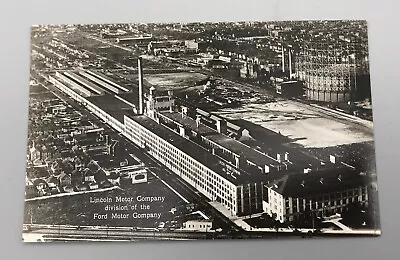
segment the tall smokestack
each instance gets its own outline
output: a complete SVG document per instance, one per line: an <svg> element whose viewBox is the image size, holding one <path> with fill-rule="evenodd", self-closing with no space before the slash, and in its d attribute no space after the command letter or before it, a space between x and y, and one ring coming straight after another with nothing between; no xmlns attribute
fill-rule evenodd
<svg viewBox="0 0 400 260"><path fill-rule="evenodd" d="M138 72L139 90L139 114L143 114L143 72L142 63L142 59L140 56L138 59Z"/></svg>
<svg viewBox="0 0 400 260"><path fill-rule="evenodd" d="M172 90L168 90L168 94L169 108L171 114L173 111L173 104L171 100L173 95L173 91Z"/></svg>
<svg viewBox="0 0 400 260"><path fill-rule="evenodd" d="M288 54L289 62L288 60L289 64L289 79L291 79L292 71L292 53L291 49L289 49Z"/></svg>
<svg viewBox="0 0 400 260"><path fill-rule="evenodd" d="M284 52L284 48L282 45L282 72L285 72L285 59Z"/></svg>

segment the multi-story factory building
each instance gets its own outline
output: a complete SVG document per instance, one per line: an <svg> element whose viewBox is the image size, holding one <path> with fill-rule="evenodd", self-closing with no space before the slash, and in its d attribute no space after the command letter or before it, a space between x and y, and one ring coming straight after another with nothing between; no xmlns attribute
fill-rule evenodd
<svg viewBox="0 0 400 260"><path fill-rule="evenodd" d="M268 151L256 150L239 141L240 136L247 135L248 131L228 122L223 118L195 108L190 108L174 100L172 90L165 94L157 93L155 88L150 88L148 93L144 93L141 60L139 60L139 89L128 89L112 82L106 75L86 71L76 72L60 72L48 79L59 89L81 104L138 146L209 199L220 203L234 215L241 216L265 211L271 214L276 212L275 205L271 205L270 195L279 181L285 178L289 180L301 175L307 183L311 179L330 169L348 169L339 163L324 162L304 154L298 150L271 143ZM294 193L289 196L284 192L280 193L285 200L290 197L292 201L298 198L305 198L293 188ZM352 182L342 181L348 189L359 189L362 182ZM290 209L277 217L281 221L291 220ZM340 183L330 184L340 190ZM326 178L325 182L330 183L330 179ZM343 179L348 176L343 174Z"/></svg>
<svg viewBox="0 0 400 260"><path fill-rule="evenodd" d="M144 115L139 115L135 116L125 116L125 135L136 144L140 146L156 159L211 200L219 202L223 205L230 211L232 215L243 215L262 211L262 200L263 184L261 176L253 176L253 178L245 178L245 176L235 176L228 172L220 160L203 148L187 139L180 136L171 130L167 129L152 119Z"/></svg>
<svg viewBox="0 0 400 260"><path fill-rule="evenodd" d="M281 222L298 220L303 214L312 215L319 217L329 216L337 213L341 213L349 203L357 202L364 206L368 206L368 181L366 176L362 176L358 172L347 167L338 167L307 174L297 174L287 175L276 181L265 186L263 204L264 211Z"/></svg>

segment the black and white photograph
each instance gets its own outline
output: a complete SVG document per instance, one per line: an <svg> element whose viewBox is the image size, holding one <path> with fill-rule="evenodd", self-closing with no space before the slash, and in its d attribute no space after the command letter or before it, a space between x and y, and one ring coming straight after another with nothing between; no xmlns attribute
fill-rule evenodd
<svg viewBox="0 0 400 260"><path fill-rule="evenodd" d="M119 241L261 239L377 236L381 234L375 152L367 20L303 20L299 21L246 21L216 22L35 25L31 27L31 57L29 87L29 113L26 158L25 201L22 241L29 242Z"/></svg>

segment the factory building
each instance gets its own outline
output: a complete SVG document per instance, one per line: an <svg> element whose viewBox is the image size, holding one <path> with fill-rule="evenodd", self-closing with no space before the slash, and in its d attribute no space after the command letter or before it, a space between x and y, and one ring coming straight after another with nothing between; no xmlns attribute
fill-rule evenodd
<svg viewBox="0 0 400 260"><path fill-rule="evenodd" d="M192 51L197 52L199 48L199 43L194 40L185 40L185 47L189 50L194 50Z"/></svg>
<svg viewBox="0 0 400 260"><path fill-rule="evenodd" d="M281 95L282 96L290 98L291 97L301 97L304 93L302 82L296 81L288 81L284 82L280 82L276 84L276 93Z"/></svg>
<svg viewBox="0 0 400 260"><path fill-rule="evenodd" d="M155 114L159 123L171 129L182 136L194 142L198 145L202 147L210 153L220 158L234 168L243 170L249 173L260 174L268 174L274 172L286 170L291 165L288 154L284 155L274 155L274 157L255 150L244 144L234 139L227 136L228 131L227 122L222 118L214 121L215 126L206 123L200 114L195 115L195 119L189 117L183 108L181 113L175 112L163 112Z"/></svg>
<svg viewBox="0 0 400 260"><path fill-rule="evenodd" d="M262 194L263 188L262 175L246 175L243 173L240 175L235 175L214 155L196 144L161 125L152 119L144 115L137 115L135 116L125 116L125 136L145 150L160 162L211 200L219 202L227 208L234 215L244 215L262 211Z"/></svg>
<svg viewBox="0 0 400 260"><path fill-rule="evenodd" d="M364 206L368 206L368 189L367 185L368 181L366 176L363 176L355 170L350 170L348 167L342 166L341 167L319 171L314 173L294 174L290 174L286 175L276 182L265 185L264 190L263 207L264 211L277 220L281 222L294 221L300 218L305 214L317 217L323 217L330 216L337 213L341 213L346 206L350 203L357 202Z"/></svg>
<svg viewBox="0 0 400 260"><path fill-rule="evenodd" d="M129 44L137 44L142 45L146 44L146 46L153 40L155 39L153 37L150 33L150 35L132 36L117 37L116 40L115 38L116 43L124 44L128 43Z"/></svg>
<svg viewBox="0 0 400 260"><path fill-rule="evenodd" d="M323 164L318 160L307 156L292 149L279 147L271 147L270 153L255 150L234 139L230 135L241 130L222 118L195 109L191 110L184 106L177 106L173 97L173 92L169 91L167 95L157 94L155 88L150 88L148 95L143 92L143 83L142 60L138 59L139 79L138 89L128 93L121 93L117 94L103 85L91 82L101 94L88 87L86 81L78 77L72 79L68 77L71 73L59 73L48 78L55 86L75 100L152 156L162 164L212 201L219 202L235 216L240 216L263 212L275 212L275 206L265 201L273 191L278 192L271 184L275 184L287 175L291 177L305 173L305 177L320 173L320 169L336 168L335 163ZM355 189L359 187L358 183L352 182L348 189ZM282 198L289 198L288 194L281 192ZM297 194L292 194L291 198L299 198ZM89 95L82 94L84 90L89 91ZM288 213L282 215L282 220Z"/></svg>

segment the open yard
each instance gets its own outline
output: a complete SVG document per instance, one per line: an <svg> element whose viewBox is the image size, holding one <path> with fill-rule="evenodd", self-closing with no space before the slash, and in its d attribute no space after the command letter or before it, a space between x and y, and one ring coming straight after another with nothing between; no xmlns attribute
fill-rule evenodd
<svg viewBox="0 0 400 260"><path fill-rule="evenodd" d="M246 104L239 108L235 108L221 109L218 113L229 119L241 119L246 120L264 127L293 139L295 143L300 144L307 148L312 148L327 147L347 144L364 142L373 140L373 135L354 127L350 124L345 124L330 118L324 117L305 106L298 106L295 102L287 101L278 101L264 104Z"/></svg>
<svg viewBox="0 0 400 260"><path fill-rule="evenodd" d="M195 85L200 81L204 80L208 77L205 75L200 73L184 72L178 72L176 73L151 74L146 75L144 77L147 82L159 89L163 87L174 88L178 88L187 87Z"/></svg>

